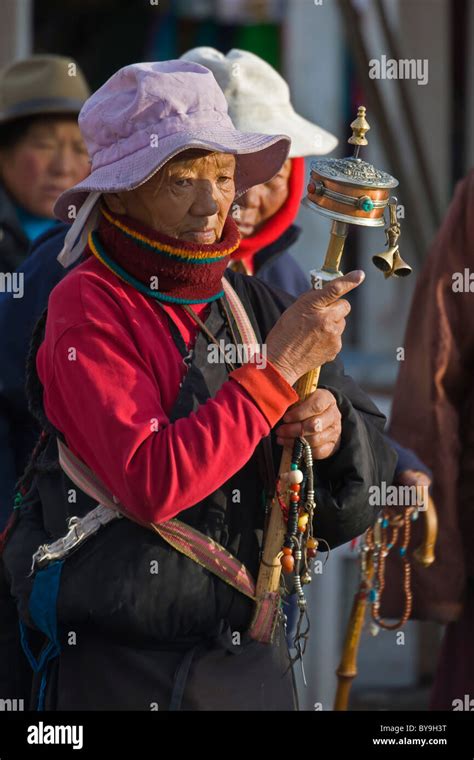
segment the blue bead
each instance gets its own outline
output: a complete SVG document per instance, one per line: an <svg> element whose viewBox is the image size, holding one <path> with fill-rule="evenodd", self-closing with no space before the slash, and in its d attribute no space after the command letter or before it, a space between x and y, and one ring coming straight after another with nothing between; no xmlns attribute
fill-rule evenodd
<svg viewBox="0 0 474 760"><path fill-rule="evenodd" d="M377 599L377 592L375 589L371 589L369 594L369 598L370 602L375 602Z"/></svg>
<svg viewBox="0 0 474 760"><path fill-rule="evenodd" d="M382 527L385 528L389 526L389 520L385 518L382 522Z"/></svg>
<svg viewBox="0 0 474 760"><path fill-rule="evenodd" d="M403 556L406 554L406 548L402 547L400 549L400 555Z"/></svg>

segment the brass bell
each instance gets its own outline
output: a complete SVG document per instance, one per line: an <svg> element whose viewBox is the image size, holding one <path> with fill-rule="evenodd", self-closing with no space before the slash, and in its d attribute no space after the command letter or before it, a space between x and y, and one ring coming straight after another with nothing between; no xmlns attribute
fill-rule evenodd
<svg viewBox="0 0 474 760"><path fill-rule="evenodd" d="M398 253L398 245L390 247L387 251L376 254L372 257L372 261L378 269L385 273L391 273L394 265L394 258L396 253Z"/></svg>
<svg viewBox="0 0 474 760"><path fill-rule="evenodd" d="M399 252L398 239L400 235L400 227L397 220L396 210L397 198L391 198L389 205L390 221L389 225L385 230L388 247L387 251L376 254L371 258L376 267L384 273L385 279L391 276L402 277L408 276L412 272L412 268L403 260Z"/></svg>
<svg viewBox="0 0 474 760"><path fill-rule="evenodd" d="M412 272L412 268L402 259L397 246L397 249L394 254L393 260L393 264L392 269L386 276L406 277Z"/></svg>
<svg viewBox="0 0 474 760"><path fill-rule="evenodd" d="M399 252L399 245L389 247L386 252L376 254L371 258L376 267L384 273L385 279L391 276L402 277L408 276L412 272L412 268L403 260Z"/></svg>

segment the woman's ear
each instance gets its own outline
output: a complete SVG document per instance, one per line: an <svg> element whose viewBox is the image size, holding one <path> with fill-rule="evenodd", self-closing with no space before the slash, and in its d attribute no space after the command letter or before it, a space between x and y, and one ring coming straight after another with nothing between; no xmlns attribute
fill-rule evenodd
<svg viewBox="0 0 474 760"><path fill-rule="evenodd" d="M119 193L104 193L103 198L109 210L114 213L119 214L125 214L126 212L125 206L121 198Z"/></svg>

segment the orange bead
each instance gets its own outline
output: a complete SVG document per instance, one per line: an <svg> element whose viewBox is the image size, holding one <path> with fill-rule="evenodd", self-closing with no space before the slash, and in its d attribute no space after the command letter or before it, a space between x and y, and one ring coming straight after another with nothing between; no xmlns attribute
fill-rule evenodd
<svg viewBox="0 0 474 760"><path fill-rule="evenodd" d="M317 548L318 543L316 539L313 537L309 537L307 541L307 547L310 548Z"/></svg>
<svg viewBox="0 0 474 760"><path fill-rule="evenodd" d="M299 483L295 483L290 485L290 489L295 492L298 493L300 492L301 486Z"/></svg>
<svg viewBox="0 0 474 760"><path fill-rule="evenodd" d="M290 494L290 501L293 503L298 503L300 500L300 498L298 494L292 494L294 493Z"/></svg>
<svg viewBox="0 0 474 760"><path fill-rule="evenodd" d="M281 563L283 571L287 573L292 572L294 568L294 557L291 555L283 555L281 559Z"/></svg>
<svg viewBox="0 0 474 760"><path fill-rule="evenodd" d="M291 555L292 553L292 548L290 547L283 547L283 549L282 550L284 555Z"/></svg>

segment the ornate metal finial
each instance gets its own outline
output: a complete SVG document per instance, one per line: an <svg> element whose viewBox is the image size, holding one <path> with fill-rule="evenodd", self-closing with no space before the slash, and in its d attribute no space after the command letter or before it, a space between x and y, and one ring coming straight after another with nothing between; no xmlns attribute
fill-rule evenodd
<svg viewBox="0 0 474 760"><path fill-rule="evenodd" d="M368 141L365 137L365 133L370 130L370 126L365 117L366 111L365 106L359 106L358 110L357 117L351 124L353 135L348 139L348 143L355 146L354 157L357 157L360 147L368 145Z"/></svg>

